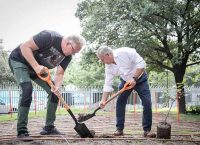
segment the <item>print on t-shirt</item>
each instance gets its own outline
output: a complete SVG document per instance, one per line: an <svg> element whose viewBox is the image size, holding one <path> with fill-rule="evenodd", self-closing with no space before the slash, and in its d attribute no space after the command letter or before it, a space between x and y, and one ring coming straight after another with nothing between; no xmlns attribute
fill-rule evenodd
<svg viewBox="0 0 200 145"><path fill-rule="evenodd" d="M45 66L49 68L50 69L51 69L59 65L65 57L62 53L59 52L56 48L52 47L50 49L43 51L45 52L41 52L37 54L36 53L36 58L40 64Z"/></svg>

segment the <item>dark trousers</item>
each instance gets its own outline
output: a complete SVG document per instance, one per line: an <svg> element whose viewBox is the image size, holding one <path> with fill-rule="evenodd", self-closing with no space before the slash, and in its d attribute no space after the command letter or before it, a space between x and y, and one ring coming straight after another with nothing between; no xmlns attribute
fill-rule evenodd
<svg viewBox="0 0 200 145"><path fill-rule="evenodd" d="M124 129L125 115L125 110L127 102L127 100L129 96L133 90L134 89L138 94L142 102L143 110L143 115L142 120L143 130L145 131L149 131L151 130L152 122L152 110L151 105L152 107L151 99L151 95L147 79L147 75L146 72L140 77L141 78L137 80L137 84L136 85L133 89L127 90L120 95L117 100L116 107L116 126L117 128L122 130ZM123 88L123 87L126 82L120 78L121 82L119 86L119 89Z"/></svg>
<svg viewBox="0 0 200 145"><path fill-rule="evenodd" d="M57 96L51 92L51 89L47 83L37 77L38 76L35 77L31 75L28 66L20 62L15 61L11 59L9 59L9 64L11 69L13 73L17 83L20 87L21 91L19 98L18 110L18 114L17 129L18 135L22 133L28 132L27 126L28 122L28 116L30 107L32 100L32 91L33 89L31 80L35 81L38 85L39 85L46 91L48 95L47 110L46 121L45 126L53 126L56 118L56 112L57 108L58 100Z"/></svg>

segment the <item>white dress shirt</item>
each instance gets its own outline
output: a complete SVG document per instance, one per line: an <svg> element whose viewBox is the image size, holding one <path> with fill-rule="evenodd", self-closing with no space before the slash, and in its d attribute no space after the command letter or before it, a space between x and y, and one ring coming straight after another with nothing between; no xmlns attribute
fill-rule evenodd
<svg viewBox="0 0 200 145"><path fill-rule="evenodd" d="M123 47L121 48L120 48L113 50L114 60L116 64L105 64L105 81L103 89L104 92L113 92L112 83L115 76L119 76L125 81L132 80L137 68L145 68L146 66L146 64L142 57L138 54L134 48Z"/></svg>

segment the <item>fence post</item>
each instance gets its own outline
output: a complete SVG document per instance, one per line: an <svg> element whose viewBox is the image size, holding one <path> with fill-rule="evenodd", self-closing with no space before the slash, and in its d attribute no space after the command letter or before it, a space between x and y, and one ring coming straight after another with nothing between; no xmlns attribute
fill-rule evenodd
<svg viewBox="0 0 200 145"><path fill-rule="evenodd" d="M158 103L158 96L156 91L154 92L155 96L155 109L157 115L158 106L157 101Z"/></svg>
<svg viewBox="0 0 200 145"><path fill-rule="evenodd" d="M88 96L84 95L84 112L86 112L86 97Z"/></svg>
<svg viewBox="0 0 200 145"><path fill-rule="evenodd" d="M156 120L160 119L159 118L158 107L158 92L156 92L156 89L154 93L155 97L155 111L156 115L154 116L156 116Z"/></svg>
<svg viewBox="0 0 200 145"><path fill-rule="evenodd" d="M131 92L133 93L133 97L134 103L133 101L134 109L134 113L136 113L136 106L137 96L135 92Z"/></svg>
<svg viewBox="0 0 200 145"><path fill-rule="evenodd" d="M35 114L36 116L37 108L37 104L36 91L34 89L34 108Z"/></svg>
<svg viewBox="0 0 200 145"><path fill-rule="evenodd" d="M11 86L9 87L10 89L9 90L10 102L10 113L12 119L12 112L13 114L12 109L12 99Z"/></svg>

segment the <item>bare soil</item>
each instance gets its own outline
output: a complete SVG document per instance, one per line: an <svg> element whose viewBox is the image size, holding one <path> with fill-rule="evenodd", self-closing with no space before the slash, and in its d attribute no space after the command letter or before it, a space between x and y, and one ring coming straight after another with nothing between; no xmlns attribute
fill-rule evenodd
<svg viewBox="0 0 200 145"><path fill-rule="evenodd" d="M27 142L16 139L16 125L17 121L3 122L0 123L0 145L164 145L195 145L200 144L200 121L196 122L188 122L184 120L178 123L176 119L169 118L167 122L171 124L171 139L168 140L143 138L142 121L142 113L126 113L126 120L124 132L124 136L116 138L112 135L115 130L115 113L111 112L103 115L97 113L97 115L89 120L84 122L89 130L95 131L95 135L93 139L89 138L82 138L78 135L74 129L75 125L71 117L66 113L66 115L58 116L55 123L56 128L65 135L57 136L44 136L38 135L45 123L45 117L35 118L29 119L28 127L30 135L33 139L33 141ZM165 116L161 114L153 114L153 119L152 132L157 133L157 126L160 122L164 120Z"/></svg>

